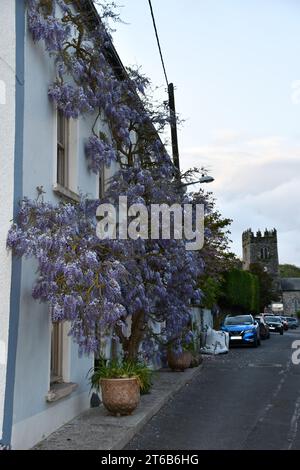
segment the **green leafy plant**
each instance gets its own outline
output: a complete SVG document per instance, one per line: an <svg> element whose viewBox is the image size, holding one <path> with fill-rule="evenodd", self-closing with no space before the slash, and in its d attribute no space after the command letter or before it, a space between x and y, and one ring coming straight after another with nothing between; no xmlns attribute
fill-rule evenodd
<svg viewBox="0 0 300 470"><path fill-rule="evenodd" d="M232 269L232 270L224 274L224 281L222 287L222 294L220 298L220 304L223 308L232 312L241 313L252 313L254 314L259 313L260 309L259 302L260 304L260 296L259 281L257 276L249 272L238 269Z"/></svg>
<svg viewBox="0 0 300 470"><path fill-rule="evenodd" d="M194 334L192 339L188 342L184 342L182 346L183 351L187 351L192 353L193 354L197 354L199 353L200 345L200 332L193 330L193 332Z"/></svg>
<svg viewBox="0 0 300 470"><path fill-rule="evenodd" d="M109 379L132 378L137 378L140 388L141 394L145 394L149 393L152 383L152 372L143 362L139 362L112 360L101 359L97 361L97 365L89 371L89 379L92 389L99 391L101 379Z"/></svg>

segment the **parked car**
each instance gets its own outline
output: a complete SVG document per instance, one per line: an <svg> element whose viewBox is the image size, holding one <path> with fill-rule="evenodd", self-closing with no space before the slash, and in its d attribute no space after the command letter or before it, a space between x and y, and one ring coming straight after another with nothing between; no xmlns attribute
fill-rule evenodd
<svg viewBox="0 0 300 470"><path fill-rule="evenodd" d="M281 334L279 335L283 335L284 329L281 319L281 317L277 316L274 315L274 316L265 315L264 317L267 324L268 324L270 332L277 332Z"/></svg>
<svg viewBox="0 0 300 470"><path fill-rule="evenodd" d="M258 323L254 319L252 315L243 315L233 316L229 315L225 318L222 330L229 333L230 345L237 344L247 344L256 347L260 344L260 329Z"/></svg>
<svg viewBox="0 0 300 470"><path fill-rule="evenodd" d="M288 322L285 316L280 316L280 318L281 320L285 331L287 331L289 328Z"/></svg>
<svg viewBox="0 0 300 470"><path fill-rule="evenodd" d="M285 317L288 323L289 328L291 329L295 329L299 326L299 322L297 318L293 317Z"/></svg>
<svg viewBox="0 0 300 470"><path fill-rule="evenodd" d="M255 320L258 323L260 332L260 338L263 339L269 339L270 337L270 332L268 324L267 324L263 315L259 316L257 316L256 315Z"/></svg>

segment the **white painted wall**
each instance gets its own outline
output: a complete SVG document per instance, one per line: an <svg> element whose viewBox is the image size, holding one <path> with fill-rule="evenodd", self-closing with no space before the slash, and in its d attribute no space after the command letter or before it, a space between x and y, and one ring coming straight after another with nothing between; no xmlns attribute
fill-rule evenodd
<svg viewBox="0 0 300 470"><path fill-rule="evenodd" d="M193 320L201 331L205 331L209 328L213 328L213 316L211 310L203 308L197 307L192 307L191 310Z"/></svg>
<svg viewBox="0 0 300 470"><path fill-rule="evenodd" d="M47 403L46 398L50 385L50 319L48 306L32 299L32 287L36 278L36 264L32 259L22 259L19 323L14 394L14 409L12 435L12 448L17 450L29 448L89 407L89 386L86 376L93 363L93 357L79 357L77 344L69 337L64 345L66 361L64 365L64 373L66 380L78 384L78 388L69 396L54 403ZM34 44L30 33L26 30L25 40L24 138L23 147L23 195L33 199L37 196L36 187L43 186L46 192L45 199L56 203L58 198L53 189L56 160L56 107L48 100L48 88L55 78L53 63L42 44ZM97 177L88 171L84 149L86 140L91 134L94 116L88 116L73 124L78 128L76 135L77 149L72 146L72 160L73 164L72 173L73 182L72 189L78 191L78 189L95 197L98 190Z"/></svg>
<svg viewBox="0 0 300 470"><path fill-rule="evenodd" d="M62 426L67 423L82 412L89 408L89 392L85 392L78 395L72 395L67 399L59 401L48 406L48 408L25 419L15 424L13 428L12 444L12 449L25 450L32 448L36 443L42 440Z"/></svg>
<svg viewBox="0 0 300 470"><path fill-rule="evenodd" d="M71 382L78 384L78 388L68 397L54 403L49 403L45 400L49 390L50 374L50 323L48 306L35 301L31 294L36 277L36 266L33 260L23 259L21 270L21 284L19 322L15 377L12 440L12 449L27 449L79 414L89 406L88 396L90 388L86 376L93 363L93 357L78 356L78 346L68 337L64 348L67 353L67 362L64 368L64 376ZM48 88L55 78L53 61L45 50L43 44L34 44L30 33L26 30L25 39L24 137L23 148L23 195L33 199L37 197L36 186L42 186L46 192L45 199L56 203L58 199L57 194L52 191L56 173L56 115L55 106L48 100ZM85 153L85 144L90 136L95 116L88 115L79 119L78 123L73 123L76 128L76 137L72 143L72 189L96 198L98 194L98 177L88 170ZM109 169L105 168L105 176L109 177L117 168L115 164ZM5 238L9 224L7 224L3 231ZM1 9L1 18L7 20ZM10 0L5 0L6 3L15 3ZM11 40L7 49L11 50Z"/></svg>
<svg viewBox="0 0 300 470"><path fill-rule="evenodd" d="M16 39L15 30L15 2L11 0L1 0L0 28L1 33L0 52L0 165L0 275L0 388L0 440L2 437L2 431L6 372L8 331L10 304L11 272L11 256L6 249L6 239L13 213L14 169L15 112L15 43Z"/></svg>

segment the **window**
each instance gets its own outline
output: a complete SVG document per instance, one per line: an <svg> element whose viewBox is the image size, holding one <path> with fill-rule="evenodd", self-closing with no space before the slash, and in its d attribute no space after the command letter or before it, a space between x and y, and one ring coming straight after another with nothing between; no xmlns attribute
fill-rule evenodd
<svg viewBox="0 0 300 470"><path fill-rule="evenodd" d="M50 376L50 388L45 398L48 403L53 403L70 395L79 386L75 383L70 382L70 339L68 335L68 330L69 326L68 322L51 322L51 353Z"/></svg>
<svg viewBox="0 0 300 470"><path fill-rule="evenodd" d="M101 200L104 196L105 191L104 178L104 169L102 166L99 173L99 180L98 178L99 185L98 198Z"/></svg>
<svg viewBox="0 0 300 470"><path fill-rule="evenodd" d="M62 369L63 363L63 324L60 322L53 322L51 325L51 369L50 384L61 382L63 378L63 373Z"/></svg>
<svg viewBox="0 0 300 470"><path fill-rule="evenodd" d="M56 132L56 142L54 152L54 157L55 161L54 165L53 186L53 190L58 196L78 202L80 199L78 192L78 163L79 141L79 119L67 119L60 110L56 110L56 118L55 122Z"/></svg>
<svg viewBox="0 0 300 470"><path fill-rule="evenodd" d="M64 187L68 188L69 182L69 121L63 114L62 111L58 110L57 113L57 183Z"/></svg>
<svg viewBox="0 0 300 470"><path fill-rule="evenodd" d="M253 320L252 316L248 315L241 315L243 316L239 316L227 317L224 322L224 325L249 325L253 324Z"/></svg>
<svg viewBox="0 0 300 470"><path fill-rule="evenodd" d="M260 253L260 257L261 259L265 259L266 260L270 258L270 251L268 247L263 247L265 248L261 248Z"/></svg>

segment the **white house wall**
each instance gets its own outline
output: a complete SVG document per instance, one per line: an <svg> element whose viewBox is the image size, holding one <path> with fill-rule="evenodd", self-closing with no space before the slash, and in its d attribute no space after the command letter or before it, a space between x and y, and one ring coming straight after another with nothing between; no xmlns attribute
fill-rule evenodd
<svg viewBox="0 0 300 470"><path fill-rule="evenodd" d="M6 249L6 242L7 234L13 214L14 172L14 152L15 130L15 62L16 46L15 23L15 2L11 0L1 0L0 28L1 33L0 54L0 171L0 285L0 295L1 299L0 306L0 441L2 438L2 434L4 407L4 398L6 382L6 373L9 317L10 305L11 273L11 256Z"/></svg>
<svg viewBox="0 0 300 470"><path fill-rule="evenodd" d="M93 363L93 357L79 357L77 345L69 338L70 343L69 348L70 363L68 368L70 381L78 384L78 388L70 396L55 403L48 404L45 398L49 389L50 369L50 320L47 306L34 300L31 295L32 288L36 275L34 262L30 260L22 260L19 328L17 350L16 371L14 401L14 416L12 436L12 445L14 449L29 448L80 413L89 406L89 387L86 376ZM55 137L56 121L54 106L48 99L48 88L55 75L53 65L42 44L33 44L30 33L26 31L25 44L25 91L23 169L23 195L34 199L37 195L36 186L43 186L46 193L45 198L54 202L58 200L52 188L56 173L55 169L56 141ZM91 132L94 116L89 116L79 120L78 126L78 161L74 173L77 179L74 189L96 198L98 188L97 177L88 170L84 150L85 143Z"/></svg>

